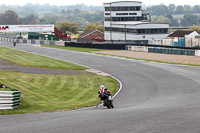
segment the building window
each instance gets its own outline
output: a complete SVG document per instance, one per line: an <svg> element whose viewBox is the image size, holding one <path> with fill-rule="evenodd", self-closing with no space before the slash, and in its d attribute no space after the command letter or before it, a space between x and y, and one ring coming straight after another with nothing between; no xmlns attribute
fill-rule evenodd
<svg viewBox="0 0 200 133"><path fill-rule="evenodd" d="M133 33L142 34L167 34L168 30L167 28L165 29L160 29L162 28L158 29L134 29L120 28L109 27L105 27L105 31L121 32Z"/></svg>
<svg viewBox="0 0 200 133"><path fill-rule="evenodd" d="M128 15L128 13L116 13L116 15Z"/></svg>
<svg viewBox="0 0 200 133"><path fill-rule="evenodd" d="M111 21L111 18L109 17L104 17L105 21Z"/></svg>
<svg viewBox="0 0 200 133"><path fill-rule="evenodd" d="M136 29L127 29L127 33L136 33Z"/></svg>
<svg viewBox="0 0 200 133"><path fill-rule="evenodd" d="M110 15L110 13L105 13L105 15Z"/></svg>
<svg viewBox="0 0 200 133"><path fill-rule="evenodd" d="M168 29L166 28L164 29L161 28L157 29L139 29L135 30L137 31L137 34L167 34L168 33Z"/></svg>
<svg viewBox="0 0 200 133"><path fill-rule="evenodd" d="M137 13L129 13L129 15L137 15Z"/></svg>
<svg viewBox="0 0 200 133"><path fill-rule="evenodd" d="M105 11L111 11L111 8L109 7L105 7Z"/></svg>
<svg viewBox="0 0 200 133"><path fill-rule="evenodd" d="M133 6L131 7L111 7L111 11L141 11L141 6ZM106 9L105 7L105 11L110 11L110 9ZM108 7L107 6L107 8L108 8Z"/></svg>
<svg viewBox="0 0 200 133"><path fill-rule="evenodd" d="M168 33L168 29L166 27L164 30L163 28L163 33Z"/></svg>
<svg viewBox="0 0 200 133"><path fill-rule="evenodd" d="M141 9L141 7L137 6L136 9L136 11L140 11Z"/></svg>
<svg viewBox="0 0 200 133"><path fill-rule="evenodd" d="M112 17L112 21L141 21L142 19L142 17Z"/></svg>

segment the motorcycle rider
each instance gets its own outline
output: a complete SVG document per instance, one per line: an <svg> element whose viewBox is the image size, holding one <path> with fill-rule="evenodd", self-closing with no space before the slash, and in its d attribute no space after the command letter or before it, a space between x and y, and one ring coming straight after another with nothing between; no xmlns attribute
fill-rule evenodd
<svg viewBox="0 0 200 133"><path fill-rule="evenodd" d="M104 85L100 85L100 88L98 92L99 97L102 102L103 102L103 100L101 96L103 94L104 94L108 95L108 99L111 100L112 100L110 92L107 88L104 87ZM104 103L103 104L104 106Z"/></svg>

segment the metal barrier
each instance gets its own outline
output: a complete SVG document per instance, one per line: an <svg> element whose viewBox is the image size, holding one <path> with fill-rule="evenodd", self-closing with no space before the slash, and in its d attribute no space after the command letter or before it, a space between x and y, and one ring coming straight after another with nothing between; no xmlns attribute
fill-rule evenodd
<svg viewBox="0 0 200 133"><path fill-rule="evenodd" d="M156 53L171 54L182 55L186 55L195 56L195 49L186 49L174 48L170 48L156 47L148 47L148 52Z"/></svg>
<svg viewBox="0 0 200 133"><path fill-rule="evenodd" d="M12 91L13 90L12 89L5 86L1 84L0 85L3 87L1 88L6 88L11 89L11 91L4 91L0 91L0 110L14 109L20 106L21 98L21 91L19 90Z"/></svg>

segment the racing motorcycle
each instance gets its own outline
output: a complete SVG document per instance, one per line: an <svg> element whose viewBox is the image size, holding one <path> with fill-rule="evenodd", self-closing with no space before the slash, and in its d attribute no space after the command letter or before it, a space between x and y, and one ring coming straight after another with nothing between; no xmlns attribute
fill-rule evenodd
<svg viewBox="0 0 200 133"><path fill-rule="evenodd" d="M101 94L100 95L102 101L103 99L103 106L106 106L108 109L113 108L114 108L113 101L111 98L111 96L107 94L103 93Z"/></svg>

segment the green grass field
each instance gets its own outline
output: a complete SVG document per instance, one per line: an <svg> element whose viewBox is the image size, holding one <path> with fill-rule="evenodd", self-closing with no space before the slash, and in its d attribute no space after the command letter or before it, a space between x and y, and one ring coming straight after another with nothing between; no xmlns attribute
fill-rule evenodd
<svg viewBox="0 0 200 133"><path fill-rule="evenodd" d="M97 95L98 90L100 85L103 84L110 90L112 94L118 89L118 85L117 81L110 77L96 75L92 73L85 72L85 75L66 75L44 74L34 74L15 72L4 71L0 71L0 83L1 83L11 88L21 90L21 105L19 108L12 110L0 110L0 115L11 114L35 113L42 112L48 112L64 110L68 110L91 106L95 105L100 102L100 101ZM35 66L40 67L62 69L74 69L75 66L77 70L85 69L82 67L61 61L40 56L23 52L0 47L0 58L4 59L21 64L26 66L30 66L35 67L33 62L37 62ZM51 63L55 63L52 67ZM0 90L4 90L2 87ZM45 64L51 65L49 66Z"/></svg>
<svg viewBox="0 0 200 133"><path fill-rule="evenodd" d="M12 88L21 89L21 107L13 110L4 110L0 111L0 115L7 114L35 113L38 112L48 112L62 110L67 110L90 106L95 105L100 102L97 96L98 89L100 84L104 84L108 88L110 89L112 94L117 90L118 86L115 80L109 77L102 76L98 76L90 73L87 75L77 75L73 76L65 75L56 75L34 74L29 74L13 72L0 71L0 82Z"/></svg>
<svg viewBox="0 0 200 133"><path fill-rule="evenodd" d="M68 47L70 46L65 47L61 46L57 46L53 45L55 46L51 45L40 45L44 47L55 48L67 50L70 50L80 52L89 52L89 53L93 51L103 51L107 50L108 52L108 49L101 49L87 48L73 47Z"/></svg>
<svg viewBox="0 0 200 133"><path fill-rule="evenodd" d="M21 51L13 50L6 48L0 47L0 58L17 64L20 65L33 67L46 68L58 69L73 70L82 70L87 68L80 66L67 62L60 60L50 58L33 54Z"/></svg>
<svg viewBox="0 0 200 133"><path fill-rule="evenodd" d="M8 88L0 88L0 91L14 91Z"/></svg>

